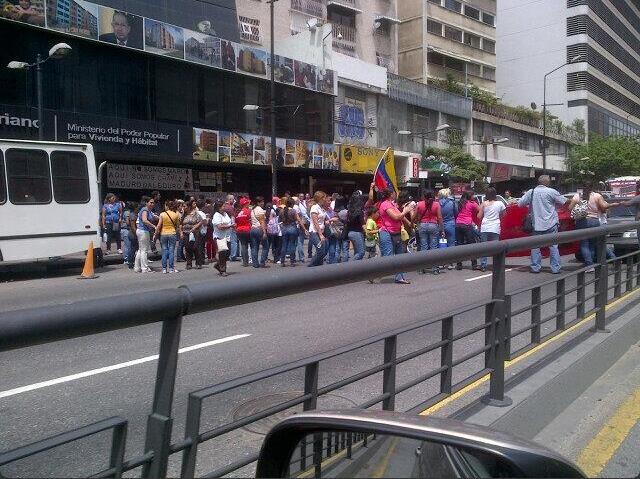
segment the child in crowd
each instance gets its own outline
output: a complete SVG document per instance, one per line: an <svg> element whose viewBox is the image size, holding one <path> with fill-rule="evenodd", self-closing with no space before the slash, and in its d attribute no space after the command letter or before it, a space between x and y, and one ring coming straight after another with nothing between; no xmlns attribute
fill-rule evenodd
<svg viewBox="0 0 640 479"><path fill-rule="evenodd" d="M379 230L376 222L379 215L378 209L374 206L370 206L367 210L367 218L365 226L365 247L368 254L368 258L372 258L376 256L376 247L378 243L378 234Z"/></svg>

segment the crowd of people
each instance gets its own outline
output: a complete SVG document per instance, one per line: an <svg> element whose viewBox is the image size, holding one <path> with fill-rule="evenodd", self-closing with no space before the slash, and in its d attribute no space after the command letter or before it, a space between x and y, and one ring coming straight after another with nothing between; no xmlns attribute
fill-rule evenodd
<svg viewBox="0 0 640 479"><path fill-rule="evenodd" d="M270 264L285 267L306 263L312 267L380 256L391 256L406 253L409 240L414 236L418 251L500 240L501 222L507 208L492 187L486 189L483 202L477 203L474 191L466 190L457 200L447 188L435 192L428 189L416 200L406 191L378 190L372 182L368 195L356 190L350 197L318 191L312 196L303 194L293 196L289 193L271 199L227 196L225 201L191 197L163 202L159 191L143 197L139 203L122 203L112 194L107 195L102 211L102 223L107 255L114 242L129 268L138 273L153 272L148 255L160 245L163 273L177 273L176 263L184 262L186 269L200 269L210 262L221 276L227 276L227 262L240 262L243 267L268 268ZM532 219L532 235L558 232L557 205L564 205L575 211L576 228L599 226L603 213L612 206L596 192L587 187L581 195L568 199L549 186L549 177L542 175L538 186L525 193L518 203L530 208ZM591 241L580 244L585 265L593 265L595 244ZM559 250L551 246L551 273L558 273L561 267ZM531 253L531 272L538 273L541 268L541 252L534 249ZM473 259L471 267L485 272L488 266L488 258L480 258L480 265ZM443 267L461 269L463 264L433 266L430 273L440 274ZM405 273L398 273L394 279L397 284L411 284Z"/></svg>

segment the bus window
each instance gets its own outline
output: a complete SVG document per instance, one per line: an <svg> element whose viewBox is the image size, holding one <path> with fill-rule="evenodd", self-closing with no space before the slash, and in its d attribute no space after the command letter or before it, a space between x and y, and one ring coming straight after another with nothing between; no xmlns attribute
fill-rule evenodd
<svg viewBox="0 0 640 479"><path fill-rule="evenodd" d="M4 159L2 151L0 151L0 204L4 204L6 201L6 186L4 166Z"/></svg>
<svg viewBox="0 0 640 479"><path fill-rule="evenodd" d="M9 196L9 200L14 204L46 204L51 202L51 183L48 156L46 152L42 150L20 149L8 149L5 155Z"/></svg>
<svg viewBox="0 0 640 479"><path fill-rule="evenodd" d="M57 203L67 204L72 203L87 203L90 198L90 191L86 156L82 153L78 152L56 151L51 153L51 167L53 182L53 188L54 198Z"/></svg>

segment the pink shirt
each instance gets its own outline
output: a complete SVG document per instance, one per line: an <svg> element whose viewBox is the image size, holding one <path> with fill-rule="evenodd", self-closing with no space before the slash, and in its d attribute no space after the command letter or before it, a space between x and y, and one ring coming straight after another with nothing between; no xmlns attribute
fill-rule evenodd
<svg viewBox="0 0 640 479"><path fill-rule="evenodd" d="M472 225L477 215L479 208L478 204L474 200L469 200L459 212L456 220L456 224L468 225Z"/></svg>
<svg viewBox="0 0 640 479"><path fill-rule="evenodd" d="M431 206L430 211L427 211L426 202L424 201L419 202L417 206L417 215L421 218L420 223L438 223L438 213L440 210L440 205L438 201L434 200Z"/></svg>
<svg viewBox="0 0 640 479"><path fill-rule="evenodd" d="M393 209L398 210L397 206L392 200L386 200L381 203L379 211L380 211L380 217L382 225L380 228L381 230L386 231L393 234L400 233L402 225L402 220L395 220L388 215L387 212L388 209Z"/></svg>

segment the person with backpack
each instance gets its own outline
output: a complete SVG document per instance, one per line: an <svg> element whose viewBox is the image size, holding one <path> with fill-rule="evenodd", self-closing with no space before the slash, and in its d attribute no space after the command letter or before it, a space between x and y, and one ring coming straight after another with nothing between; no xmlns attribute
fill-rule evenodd
<svg viewBox="0 0 640 479"><path fill-rule="evenodd" d="M288 198L280 213L280 218L283 242L281 257L281 263L282 267L286 267L286 257L289 255L291 266L296 266L296 247L298 243L299 230L306 236L307 233L304 221L294 207L294 199Z"/></svg>
<svg viewBox="0 0 640 479"><path fill-rule="evenodd" d="M165 202L165 210L159 216L158 224L156 226L153 242L159 237L162 251L162 274L173 273L179 272L175 267L175 254L177 239L182 233L180 223L180 216L177 210L175 201L171 200Z"/></svg>
<svg viewBox="0 0 640 479"><path fill-rule="evenodd" d="M280 222L280 197L273 197L272 202L267 204L266 211L268 216L267 225L267 239L268 243L267 250L271 250L274 264L281 264L282 248L282 232Z"/></svg>
<svg viewBox="0 0 640 479"><path fill-rule="evenodd" d="M571 200L569 207L571 211L571 218L575 221L576 229L583 229L597 227L601 225L601 216L610 208L616 204L606 202L600 193L594 191L591 185L587 185L583 190L582 194L576 194ZM585 267L590 267L589 272L593 272L592 267L596 257L596 238L580 240L580 249L583 261Z"/></svg>
<svg viewBox="0 0 640 479"><path fill-rule="evenodd" d="M526 192L522 198L517 202L520 207L529 207L529 218L525 219L525 223L530 223L531 231L532 235L537 235L557 233L559 229L559 220L557 210L557 206L562 206L569 205L573 200L567 199L556 190L550 187L551 181L549 175L541 175L538 179L538 186ZM562 266L558 245L552 245L549 247L550 253L550 260L551 272L554 274L560 274ZM539 248L535 248L531 250L530 266L530 271L535 274L540 273L542 266L542 256Z"/></svg>
<svg viewBox="0 0 640 479"><path fill-rule="evenodd" d="M417 222L420 241L420 251L435 250L439 248L439 239L444 236L444 227L440 203L436 199L433 190L425 190L423 196L423 200L418 203L412 219L413 224ZM435 275L440 274L440 266L432 266L432 273Z"/></svg>
<svg viewBox="0 0 640 479"><path fill-rule="evenodd" d="M341 195L334 195L333 207L329 208L327 216L329 232L328 239L329 239L327 264L335 264L343 261L347 263L349 258L348 241L346 252L343 247L347 234L345 226L347 219L348 212L346 208L347 203L345 197Z"/></svg>

